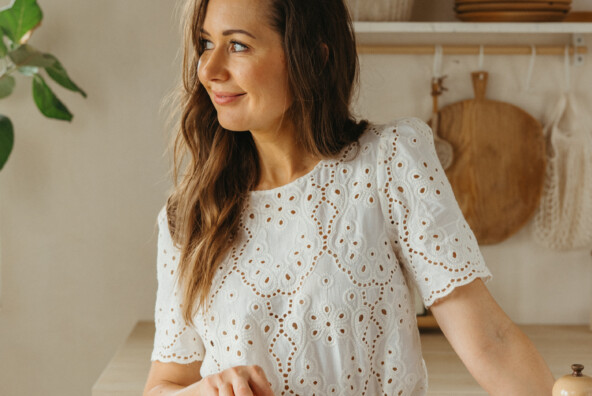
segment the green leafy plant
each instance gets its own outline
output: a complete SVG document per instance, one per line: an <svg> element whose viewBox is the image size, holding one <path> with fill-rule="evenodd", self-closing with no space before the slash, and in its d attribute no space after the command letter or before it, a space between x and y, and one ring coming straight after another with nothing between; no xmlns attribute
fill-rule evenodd
<svg viewBox="0 0 592 396"><path fill-rule="evenodd" d="M73 115L54 93L42 75L42 69L56 83L69 90L80 93L84 98L88 95L72 81L65 69L56 57L50 54L42 52L27 44L34 30L40 25L43 18L43 13L36 0L13 0L11 4L0 9L0 99L6 98L13 92L16 82L13 74L18 73L32 79L32 91L34 102L43 115L49 118L68 121L72 121ZM14 144L14 131L12 123L9 118L4 115L0 114L0 171L8 159Z"/></svg>

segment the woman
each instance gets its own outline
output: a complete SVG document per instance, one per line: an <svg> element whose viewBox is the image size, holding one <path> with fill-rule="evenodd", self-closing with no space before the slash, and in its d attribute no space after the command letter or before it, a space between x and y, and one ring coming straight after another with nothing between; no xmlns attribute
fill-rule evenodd
<svg viewBox="0 0 592 396"><path fill-rule="evenodd" d="M409 283L415 284L449 340L476 379L492 395L548 395L554 379L533 346L492 300L482 280L490 277L473 235L463 218L436 157L430 129L417 118L401 119L386 127L355 121L348 110L357 73L355 39L343 0L191 0L185 59L183 113L175 147L176 170L185 167L165 209L159 216L158 282L155 345L145 395L425 395L427 383Z"/></svg>

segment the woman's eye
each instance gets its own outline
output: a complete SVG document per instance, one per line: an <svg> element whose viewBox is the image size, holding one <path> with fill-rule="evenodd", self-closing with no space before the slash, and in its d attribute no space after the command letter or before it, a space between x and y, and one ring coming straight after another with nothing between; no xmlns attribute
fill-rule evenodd
<svg viewBox="0 0 592 396"><path fill-rule="evenodd" d="M248 47L238 42L233 41L232 43L231 41L231 48L233 52L243 52L248 50Z"/></svg>
<svg viewBox="0 0 592 396"><path fill-rule="evenodd" d="M213 49L213 43L210 41L205 39L201 39L200 41L200 45L202 50L208 50Z"/></svg>

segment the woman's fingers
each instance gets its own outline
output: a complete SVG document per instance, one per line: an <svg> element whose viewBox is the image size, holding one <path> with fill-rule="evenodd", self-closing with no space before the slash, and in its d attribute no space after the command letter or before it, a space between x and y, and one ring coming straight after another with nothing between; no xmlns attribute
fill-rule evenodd
<svg viewBox="0 0 592 396"><path fill-rule="evenodd" d="M249 384L253 371L247 366L236 366L223 371L220 376L224 383L230 385L233 391L233 396L256 396L251 388Z"/></svg>
<svg viewBox="0 0 592 396"><path fill-rule="evenodd" d="M249 369L252 373L250 377L249 383L255 395L256 396L273 396L271 386L263 370L260 366L255 365L253 366L249 366Z"/></svg>
<svg viewBox="0 0 592 396"><path fill-rule="evenodd" d="M223 382L225 383L221 383L218 387L218 396L238 396L234 393L232 384L227 382Z"/></svg>
<svg viewBox="0 0 592 396"><path fill-rule="evenodd" d="M234 396L256 396L257 394L253 392L250 385L249 384L248 379L247 379L243 377L236 377L233 382L232 384L232 388L234 392Z"/></svg>
<svg viewBox="0 0 592 396"><path fill-rule="evenodd" d="M271 386L262 368L258 366L237 366L225 370L217 374L205 377L199 384L200 393L205 395L232 396L273 396Z"/></svg>
<svg viewBox="0 0 592 396"><path fill-rule="evenodd" d="M204 378L197 383L198 387L198 394L205 396L219 396L219 387L223 384L219 379L217 374L212 376L208 376Z"/></svg>

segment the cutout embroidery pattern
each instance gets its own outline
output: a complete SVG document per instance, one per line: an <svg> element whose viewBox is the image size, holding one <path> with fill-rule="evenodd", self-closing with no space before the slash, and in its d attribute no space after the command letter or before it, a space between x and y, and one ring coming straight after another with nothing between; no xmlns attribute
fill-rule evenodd
<svg viewBox="0 0 592 396"><path fill-rule="evenodd" d="M421 120L401 119L392 126L369 128L358 142L345 149L339 158L324 161L306 176L278 189L252 192L241 216L240 230L226 259L215 276L207 313L196 315L195 328L187 328L180 315L181 306L173 286L161 286L173 281L176 261L171 258L175 249L162 231L163 244L169 252L159 255L159 293L172 293L171 298L160 297L157 302L157 330L153 359L179 362L202 360L202 377L236 365L257 364L263 367L276 394L414 395L425 391L425 369L421 356L412 299L406 282L412 280L417 284L426 306L476 277L489 277L473 235L463 219L435 154L430 130Z"/></svg>

